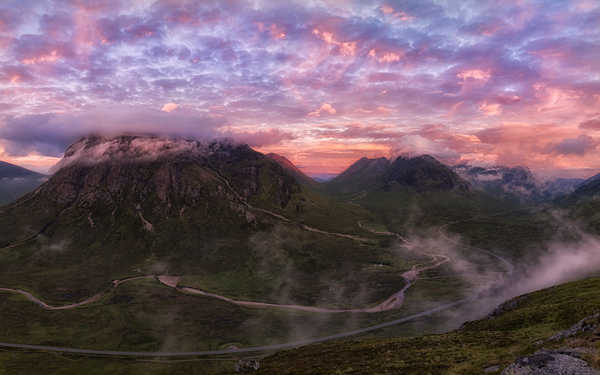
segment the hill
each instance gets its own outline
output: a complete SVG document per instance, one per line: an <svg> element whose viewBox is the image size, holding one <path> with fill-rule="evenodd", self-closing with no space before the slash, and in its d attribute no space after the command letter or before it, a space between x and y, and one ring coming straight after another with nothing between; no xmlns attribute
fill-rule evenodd
<svg viewBox="0 0 600 375"><path fill-rule="evenodd" d="M0 205L8 203L33 190L43 183L47 178L47 176L6 162L0 161Z"/></svg>
<svg viewBox="0 0 600 375"><path fill-rule="evenodd" d="M600 367L597 352L597 336L600 332L599 306L600 302L600 279L594 278L561 285L516 298L504 304L487 318L465 324L461 329L443 334L410 338L368 339L331 342L278 353L261 361L260 374L329 374L338 373L351 374L483 374L597 374Z"/></svg>

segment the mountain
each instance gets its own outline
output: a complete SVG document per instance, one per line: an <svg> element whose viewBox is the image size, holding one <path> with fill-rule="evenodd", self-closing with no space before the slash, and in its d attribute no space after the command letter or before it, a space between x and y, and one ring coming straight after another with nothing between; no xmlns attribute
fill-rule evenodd
<svg viewBox="0 0 600 375"><path fill-rule="evenodd" d="M270 153L265 155L267 157L275 161L285 169L292 175L300 182L311 185L317 182L308 176L293 164L290 160L283 156L275 153Z"/></svg>
<svg viewBox="0 0 600 375"><path fill-rule="evenodd" d="M546 199L552 199L570 194L574 192L577 188L586 182L586 179L572 178L557 178L552 180L546 181L542 186L542 191Z"/></svg>
<svg viewBox="0 0 600 375"><path fill-rule="evenodd" d="M600 173L585 180L579 184L577 188L573 191L573 195L579 197L592 197L598 195L600 192Z"/></svg>
<svg viewBox="0 0 600 375"><path fill-rule="evenodd" d="M452 167L455 172L468 181L476 188L496 196L504 198L511 197L522 199L540 199L543 194L537 181L529 169L524 167L507 167L501 166L485 167L471 166L466 164L463 164Z"/></svg>
<svg viewBox="0 0 600 375"><path fill-rule="evenodd" d="M155 264L169 264L172 270L183 273L198 265L194 272L214 272L224 267L225 252L248 251L240 247L211 254L202 249L213 239L226 238L230 243L222 242L224 249L255 231L269 226L274 217L252 207L282 213L295 213L301 194L301 185L278 164L247 146L223 141L201 142L197 140L146 136L125 136L111 137L89 136L81 139L68 147L53 176L35 191L0 210L0 247L13 246L20 256L13 262L2 262L0 283L11 276L42 294L58 300L70 298L64 294L87 295L102 288L105 282L130 273L135 269L150 273ZM228 262L241 261L247 257L238 255ZM48 254L39 259L37 254ZM51 251L55 246L61 251Z"/></svg>
<svg viewBox="0 0 600 375"><path fill-rule="evenodd" d="M107 282L129 275L151 274L168 271L180 275L202 275L202 280L221 285L217 280L227 274L229 287L237 290L246 289L259 296L275 292L287 279L282 276L296 262L295 274L302 280L287 287L287 292L298 301L317 299L323 286L309 277L316 270L345 275L343 263L366 262L360 242L338 239L326 231L341 233L343 237L360 231L356 224L362 217L358 208L344 205L306 187L291 173L277 162L245 145L222 141L201 141L190 139L130 135L113 137L89 136L79 140L67 148L52 177L33 192L0 209L0 248L9 249L2 256L10 256L11 261L0 262L0 285L21 285L54 301L71 300L90 295L105 287ZM262 258L267 263L282 262L270 272L251 271L264 268ZM279 249L280 238L288 239L292 244ZM315 235L321 241L319 246L309 245ZM274 260L267 256L268 251L280 251ZM299 251L294 246L305 246Z"/></svg>
<svg viewBox="0 0 600 375"><path fill-rule="evenodd" d="M384 178L386 189L390 189L396 186L412 188L418 191L469 191L469 184L448 167L429 155L423 155L414 158L399 157L393 162L385 173Z"/></svg>
<svg viewBox="0 0 600 375"><path fill-rule="evenodd" d="M429 155L424 155L410 158L400 156L392 162L385 158L378 158L374 159L362 158L353 164L342 173L332 180L326 183L327 189L339 193L353 193L365 191L387 190L401 188L407 188L418 192L435 191L468 191L469 187L467 183L448 167Z"/></svg>
<svg viewBox="0 0 600 375"><path fill-rule="evenodd" d="M330 190L342 193L349 193L372 189L383 183L382 178L391 164L389 160L385 158L377 158L371 159L364 157L357 161L336 177L326 183L326 185Z"/></svg>
<svg viewBox="0 0 600 375"><path fill-rule="evenodd" d="M47 176L6 162L0 161L0 205L8 203L33 190L43 183L47 178Z"/></svg>

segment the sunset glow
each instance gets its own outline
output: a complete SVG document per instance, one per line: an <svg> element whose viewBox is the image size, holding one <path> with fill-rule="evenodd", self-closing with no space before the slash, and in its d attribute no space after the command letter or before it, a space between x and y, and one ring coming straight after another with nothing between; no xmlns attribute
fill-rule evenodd
<svg viewBox="0 0 600 375"><path fill-rule="evenodd" d="M444 2L432 0L377 1L327 0L287 2L230 0L226 1L151 0L147 1L89 0L1 1L0 5L0 159L47 170L74 139L91 132L127 132L146 131L207 138L231 137L263 151L283 154L309 174L340 172L358 158L428 153L447 163L525 165L542 175L591 176L600 168L600 3L592 1L506 1L500 7L493 1Z"/></svg>

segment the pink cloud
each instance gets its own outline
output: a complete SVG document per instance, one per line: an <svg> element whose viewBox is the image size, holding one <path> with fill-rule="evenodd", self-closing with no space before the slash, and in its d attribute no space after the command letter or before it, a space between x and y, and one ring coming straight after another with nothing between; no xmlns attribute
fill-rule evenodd
<svg viewBox="0 0 600 375"><path fill-rule="evenodd" d="M357 41L340 41L332 32L328 31L324 31L318 28L314 28L312 32L313 34L326 43L330 45L336 46L338 53L344 56L355 56L357 51Z"/></svg>
<svg viewBox="0 0 600 375"><path fill-rule="evenodd" d="M579 126L580 129L599 130L600 130L600 118L593 118L595 119L588 120L580 123Z"/></svg>
<svg viewBox="0 0 600 375"><path fill-rule="evenodd" d="M164 104L161 109L162 111L167 112L171 112L178 108L178 104L171 102Z"/></svg>
<svg viewBox="0 0 600 375"><path fill-rule="evenodd" d="M487 101L480 104L479 109L479 110L487 116L497 116L501 114L502 112L502 108L500 104L496 103L488 103Z"/></svg>
<svg viewBox="0 0 600 375"><path fill-rule="evenodd" d="M331 104L327 103L323 103L320 108L314 111L308 113L309 118L310 117L320 117L322 113L325 113L330 115L334 115L338 112L336 110Z"/></svg>
<svg viewBox="0 0 600 375"><path fill-rule="evenodd" d="M296 136L289 132L282 131L278 129L273 128L271 129L256 131L228 131L224 133L227 136L231 137L240 142L246 143L251 146L259 148L279 144L284 141L288 140L292 140L296 138Z"/></svg>
<svg viewBox="0 0 600 375"><path fill-rule="evenodd" d="M265 23L261 22L257 22L256 24L259 31L262 32L268 32L273 39L285 39L286 37L286 33L284 28L274 23L273 22L270 26L266 26Z"/></svg>
<svg viewBox="0 0 600 375"><path fill-rule="evenodd" d="M466 70L462 71L457 74L457 77L464 81L471 80L482 81L486 81L490 79L491 75L490 71L486 71L478 69L469 69L471 70Z"/></svg>
<svg viewBox="0 0 600 375"><path fill-rule="evenodd" d="M380 7L380 10L386 15L391 16L401 21L410 21L414 19L414 18L403 11L394 9L392 6L385 4Z"/></svg>
<svg viewBox="0 0 600 375"><path fill-rule="evenodd" d="M373 59L380 63L391 63L400 61L404 57L404 52L399 50L395 51L385 51L377 50L374 48L369 51L368 56Z"/></svg>

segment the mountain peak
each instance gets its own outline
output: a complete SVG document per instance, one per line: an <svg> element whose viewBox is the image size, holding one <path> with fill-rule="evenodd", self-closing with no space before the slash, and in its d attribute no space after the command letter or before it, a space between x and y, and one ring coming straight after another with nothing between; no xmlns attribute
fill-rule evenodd
<svg viewBox="0 0 600 375"><path fill-rule="evenodd" d="M448 191L452 190L463 191L468 191L470 188L468 183L457 175L452 169L440 162L434 157L427 154L413 157L399 156L391 165L385 176L385 182L387 189L395 185L412 188L418 191L424 191L439 190Z"/></svg>

